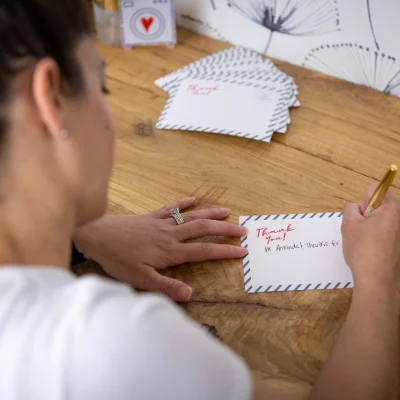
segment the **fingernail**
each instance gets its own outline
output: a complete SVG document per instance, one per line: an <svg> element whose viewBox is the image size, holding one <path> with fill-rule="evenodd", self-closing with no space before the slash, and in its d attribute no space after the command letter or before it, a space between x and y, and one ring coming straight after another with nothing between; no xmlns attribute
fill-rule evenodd
<svg viewBox="0 0 400 400"><path fill-rule="evenodd" d="M239 257L243 257L248 254L248 249L241 247L237 247L238 258Z"/></svg>
<svg viewBox="0 0 400 400"><path fill-rule="evenodd" d="M189 197L188 199L193 202L194 201L197 199L194 197Z"/></svg>
<svg viewBox="0 0 400 400"><path fill-rule="evenodd" d="M192 289L188 286L184 286L180 288L177 293L179 302L180 301L188 301L190 298L192 293Z"/></svg>
<svg viewBox="0 0 400 400"><path fill-rule="evenodd" d="M229 215L230 211L230 209L226 208L221 208L220 210L221 214L225 215Z"/></svg>
<svg viewBox="0 0 400 400"><path fill-rule="evenodd" d="M249 231L248 229L243 226L239 226L239 234L242 238L242 236L246 236L248 231Z"/></svg>

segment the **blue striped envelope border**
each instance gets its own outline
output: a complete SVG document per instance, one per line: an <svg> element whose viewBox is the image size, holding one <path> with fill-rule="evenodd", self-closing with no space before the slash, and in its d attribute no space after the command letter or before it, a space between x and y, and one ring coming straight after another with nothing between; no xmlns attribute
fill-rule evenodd
<svg viewBox="0 0 400 400"><path fill-rule="evenodd" d="M277 285L255 286L252 285L251 263L249 257L250 253L243 258L243 268L245 292L248 293L261 293L281 291L298 291L317 290L354 288L354 282L350 281L346 282L331 282L312 284L301 284L294 282L288 285ZM342 212L328 212L326 213L287 214L277 215L266 215L244 216L239 218L239 222L241 226L245 226L251 222L262 220L290 220L310 218L310 219L327 218L342 218ZM241 237L241 246L248 249L247 236Z"/></svg>

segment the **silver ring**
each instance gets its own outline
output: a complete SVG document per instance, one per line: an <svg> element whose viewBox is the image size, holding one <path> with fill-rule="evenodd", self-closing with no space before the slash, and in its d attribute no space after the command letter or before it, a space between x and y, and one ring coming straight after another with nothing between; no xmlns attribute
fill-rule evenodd
<svg viewBox="0 0 400 400"><path fill-rule="evenodd" d="M173 208L175 209L171 210L170 217L172 217L175 221L177 225L180 225L184 223L184 220L182 214L180 212L179 208Z"/></svg>

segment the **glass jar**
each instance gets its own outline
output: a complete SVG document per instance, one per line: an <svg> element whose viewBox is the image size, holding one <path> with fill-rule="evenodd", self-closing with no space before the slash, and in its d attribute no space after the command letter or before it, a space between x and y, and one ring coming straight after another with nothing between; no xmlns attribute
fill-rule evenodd
<svg viewBox="0 0 400 400"><path fill-rule="evenodd" d="M98 38L103 42L110 45L117 46L121 45L121 32L120 21L119 0L93 0L93 4L96 28Z"/></svg>

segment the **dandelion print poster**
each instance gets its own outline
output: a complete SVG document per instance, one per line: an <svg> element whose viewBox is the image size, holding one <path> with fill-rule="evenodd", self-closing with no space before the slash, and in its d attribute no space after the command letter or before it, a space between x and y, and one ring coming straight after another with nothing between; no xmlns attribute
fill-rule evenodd
<svg viewBox="0 0 400 400"><path fill-rule="evenodd" d="M184 27L221 40L253 49L261 53L359 84L364 85L400 97L400 47L397 42L400 35L400 25L397 21L400 11L400 0L204 0L200 1L184 0L176 0L178 24Z"/></svg>

